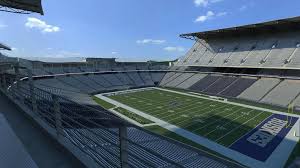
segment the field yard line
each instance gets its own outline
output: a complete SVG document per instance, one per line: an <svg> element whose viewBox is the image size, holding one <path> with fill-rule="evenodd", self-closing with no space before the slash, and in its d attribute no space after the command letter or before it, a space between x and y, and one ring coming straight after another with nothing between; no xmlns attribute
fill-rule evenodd
<svg viewBox="0 0 300 168"><path fill-rule="evenodd" d="M167 115L163 117L160 118L164 119L165 119L165 118L177 115L179 115L180 112L182 115L182 112L187 112L191 110L199 108L199 107L196 106L196 107L193 107L189 109L186 109L176 113L175 115L175 113L168 115ZM196 104L191 104L189 106L188 104L188 108L190 106L195 106L195 105ZM210 105L211 102L208 101L207 103L203 103L207 105L208 103ZM163 114L169 113L167 112L163 112L165 113L160 113L160 115ZM195 113L200 112L200 111L196 111L191 114ZM207 108L205 108L203 109L200 110L202 111L203 110ZM173 118L175 119L179 118L178 116L177 118ZM171 121L170 119L169 121Z"/></svg>
<svg viewBox="0 0 300 168"><path fill-rule="evenodd" d="M160 112L162 110L160 109L158 110L152 110L151 115L157 115L167 114L168 112L161 113L157 114L156 112ZM194 106L196 105L191 103L195 101L191 101L189 105L185 106L184 107L184 108L186 108L190 106ZM160 118L163 119L167 117L173 116L174 115L178 115L176 114L172 114L168 115ZM181 111L181 114L183 111L187 111L192 110L190 109L186 110ZM215 108L217 109L225 106L220 106L222 107ZM173 119L172 120L178 119L176 118L180 118L178 117ZM209 103L211 103L211 101L206 101ZM188 119L181 121L183 122L187 120ZM142 98L148 100L150 99L144 98ZM193 109L196 108L197 108L199 107L194 107L194 108L191 109ZM229 105L227 104L226 104L225 107ZM179 109L183 108L183 107L179 107L181 108ZM208 112L214 111L212 110ZM137 96L132 96L135 97ZM211 107L206 107L209 108ZM222 113L225 111L221 112ZM139 98L138 96L137 98ZM159 104L158 102L157 104ZM154 114L153 113L154 111Z"/></svg>
<svg viewBox="0 0 300 168"><path fill-rule="evenodd" d="M199 116L204 116L204 115L212 112L216 110L216 109L223 108L227 107L229 105L222 105L222 106L208 111L200 114ZM217 112L214 114L220 114L226 111L220 111L222 112ZM177 123L178 124L183 122L187 120L183 120ZM196 123L189 123L191 124L187 125L187 127L194 124ZM203 109L209 108L211 107L207 107ZM197 113L195 112L191 114ZM172 119L173 120L168 120L170 121L174 120Z"/></svg>
<svg viewBox="0 0 300 168"><path fill-rule="evenodd" d="M162 104L164 106L168 106L166 105L165 104L170 101L170 99L168 99L162 102L158 102L148 98L143 97L136 95L128 95L129 97L133 97L141 99L145 99L146 100L149 102L149 101L154 102L157 104Z"/></svg>
<svg viewBox="0 0 300 168"><path fill-rule="evenodd" d="M261 112L254 117L248 120L240 125L229 132L228 132L216 140L215 141L217 142L221 139L225 137L231 133L235 131L247 123L253 120L257 117L261 115L263 112Z"/></svg>
<svg viewBox="0 0 300 168"><path fill-rule="evenodd" d="M166 107L166 109L169 105L170 104L165 104L171 101L169 100L167 101L166 102L166 103L159 103L161 102L154 103L157 105L158 104L162 106L162 107ZM191 103L195 103L198 101L191 101L190 103L192 104L188 104L185 106L179 108L182 109L183 109L190 106L194 106L195 105ZM150 101L154 101L147 98L143 98L135 96L131 96L134 97L141 99L145 99L146 100L145 104L146 103ZM155 110L152 110L152 112L156 112L157 111L158 112L162 110L163 109L159 109Z"/></svg>
<svg viewBox="0 0 300 168"><path fill-rule="evenodd" d="M140 126L138 127L143 127L143 125L136 121L130 118L125 115L122 114L118 112L113 109L109 109L109 111L118 116L134 124Z"/></svg>
<svg viewBox="0 0 300 168"><path fill-rule="evenodd" d="M164 121L133 108L118 102L114 100L104 96L100 94L96 95L96 97L97 97L111 103L128 110L139 115L143 116L148 119L152 121L158 123L156 124L168 130L186 138L192 141L210 149L228 157L241 163L247 166L255 168L258 167L267 167L265 163L263 162L258 161L252 158L242 154L210 140L206 138L176 126ZM274 166L274 168L276 168L279 166Z"/></svg>
<svg viewBox="0 0 300 168"><path fill-rule="evenodd" d="M227 102L223 101L214 99L205 97L202 96L189 94L181 92L170 90L161 88L157 88L155 89L167 91L180 94L189 96L193 97L197 97L200 98L214 101L219 102L230 104L243 107L254 109L260 111L264 111L273 113L278 114L291 116L296 117L298 117L299 119L300 115L287 113L282 112L274 110L258 107L253 106L249 105L242 104L233 102L225 101Z"/></svg>
<svg viewBox="0 0 300 168"><path fill-rule="evenodd" d="M224 117L217 120L214 120L214 121L207 124L201 127L194 130L193 129L193 133L195 131L197 131L208 126L213 124L225 118L225 117L233 115L237 113L243 109L238 109L238 110L232 113L227 114L229 115L223 116Z"/></svg>
<svg viewBox="0 0 300 168"><path fill-rule="evenodd" d="M162 114L168 113L169 112L159 113L162 109L158 109L152 110L150 109L154 109L152 108L154 107L147 109L144 110L146 111L151 110L151 113L153 115L157 113ZM177 109L184 109L190 106L194 106L194 104L192 104L194 101L191 101L191 104L186 105L187 106L183 106ZM165 105L165 102L164 105L163 103L158 103L158 101L155 105L159 104L163 104L163 105L160 106L167 108L169 105ZM149 99L145 98L142 98L148 100L143 102L143 103L147 103ZM139 103L133 102L129 104L134 104L139 105L137 104ZM141 97L131 96L134 97L139 98Z"/></svg>
<svg viewBox="0 0 300 168"><path fill-rule="evenodd" d="M159 125L156 123L149 123L151 124L145 124L141 126L144 127L145 127Z"/></svg>
<svg viewBox="0 0 300 168"><path fill-rule="evenodd" d="M187 111L188 110L184 110L184 109L185 109L190 106L194 106L196 105L192 103L195 103L199 101L194 100L196 101L192 101L188 102L191 104L186 104L188 105L180 107L177 109L183 109L183 110L183 111ZM159 112L163 109L159 109L155 110L152 110L151 114L152 113L156 114L156 112ZM162 107L166 107L166 108L170 105L165 105L165 103L161 103L157 102L156 104L163 104ZM163 114L167 114L169 112L163 112L165 113L160 113L159 115ZM209 101L206 100L202 102L206 102L211 103L211 101ZM143 99L149 100L151 99L145 98L140 98ZM175 114L170 114L169 116L174 115ZM139 98L141 97L133 96ZM169 117L167 116L165 116L165 117ZM193 107L196 108L198 107Z"/></svg>
<svg viewBox="0 0 300 168"><path fill-rule="evenodd" d="M195 104L192 104L198 102L196 101L197 102L192 101L188 103L191 103L186 105L187 106L183 106L175 110L182 109L184 109L179 112L176 112L176 115L175 113L168 115L163 116L165 117L160 117L163 118L169 117L171 116L178 115L178 113L180 113L194 109L200 108L196 106L195 108ZM163 112L156 115L159 115L167 114L170 112L165 111L167 112ZM212 103L209 101L207 101L203 104L208 104ZM156 113L156 111L158 112L162 110L161 108L160 110L155 110L155 115ZM188 109L186 108L191 107L193 108Z"/></svg>
<svg viewBox="0 0 300 168"><path fill-rule="evenodd" d="M225 110L217 113L214 114L221 114L225 112L229 112ZM197 124L195 123L191 123L186 126L187 127ZM224 108L230 105L226 104L223 106L222 107ZM209 117L210 118L213 116ZM211 110L210 112L212 112ZM233 108L234 108L234 107L233 106ZM215 109L214 108L214 110L215 110Z"/></svg>
<svg viewBox="0 0 300 168"><path fill-rule="evenodd" d="M266 118L258 124L257 124L255 128L253 128L246 133L242 136L236 140L231 144L227 147L230 147L231 146L238 141L248 134L257 127L259 126L257 125L259 125L267 120L270 116ZM271 114L271 116L272 116L272 115Z"/></svg>
<svg viewBox="0 0 300 168"><path fill-rule="evenodd" d="M234 119L223 124L222 126L226 126L236 120L246 115L241 115L239 116ZM216 129L217 131L217 128L213 130L208 133L207 133L203 136L206 136L215 131ZM253 111L253 109L249 111L249 112Z"/></svg>

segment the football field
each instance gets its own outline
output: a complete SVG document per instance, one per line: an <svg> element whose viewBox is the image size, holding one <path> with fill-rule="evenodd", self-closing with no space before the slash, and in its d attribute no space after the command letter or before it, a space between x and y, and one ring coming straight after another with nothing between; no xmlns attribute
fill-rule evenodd
<svg viewBox="0 0 300 168"><path fill-rule="evenodd" d="M227 152L234 154L233 159L240 160L247 160L249 166L254 161L264 162L267 164L275 164L276 160L277 153L287 152L286 158L282 158L283 161L287 159L293 147L288 149L284 146L277 148L281 143L294 138L291 132L296 131L298 116L284 113L272 110L238 103L230 102L223 98L193 93L186 91L178 91L161 88L142 88L101 94L97 96L112 104L110 110L120 113L127 117L145 125L158 125L191 140L199 139L193 142L196 142L224 154ZM214 145L222 145L222 149ZM240 153L235 156L236 152Z"/></svg>
<svg viewBox="0 0 300 168"><path fill-rule="evenodd" d="M148 114L196 134L200 135L227 147L234 143L239 138L254 128L265 119L272 115L272 113L252 109L207 99L180 94L156 89L149 90L145 90L134 92L127 92L109 96L110 98Z"/></svg>

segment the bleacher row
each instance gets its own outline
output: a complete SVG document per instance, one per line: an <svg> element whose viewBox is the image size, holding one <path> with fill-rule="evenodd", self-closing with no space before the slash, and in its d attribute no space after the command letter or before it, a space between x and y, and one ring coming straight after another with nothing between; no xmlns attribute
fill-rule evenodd
<svg viewBox="0 0 300 168"><path fill-rule="evenodd" d="M195 167L204 167L224 168L228 167L219 162L205 156L198 155L198 153L171 143L158 137L133 127L128 128L128 137L130 141L139 145L139 146L129 143L128 147L129 149L129 167L173 167L167 161L161 158L166 158L174 162L178 163L184 167L190 168ZM106 138L97 137L84 129L65 129L65 133L71 137L76 137L73 142L80 144L86 144L96 149L99 153L93 152L92 150L88 151L101 163L106 167L115 167L111 165L116 165L120 164L118 158L113 153L119 153L119 149L113 145L117 145L119 140L109 132L103 129L98 128L93 130L94 132ZM149 151L154 151L158 153L162 157L158 157ZM118 133L118 129L110 129L110 131ZM139 161L135 156L139 156ZM95 140L93 141L89 140L88 138ZM79 133L85 136L78 135ZM108 139L111 142L107 142ZM143 161L147 159L147 162ZM103 156L98 155L102 154ZM110 158L109 160L106 158Z"/></svg>
<svg viewBox="0 0 300 168"><path fill-rule="evenodd" d="M164 70L168 69L168 66L164 63L159 63L155 64L155 63L152 64L144 62L143 63L123 62L116 62L98 65L94 65L90 63L50 63L36 62L23 59L19 59L19 63L21 67L25 67L32 70L33 75L39 76L40 75L62 74L69 73L79 73L92 72L113 71L124 71L145 70ZM27 76L27 74L26 70L20 72Z"/></svg>
<svg viewBox="0 0 300 168"><path fill-rule="evenodd" d="M249 67L278 68L300 68L300 31L293 31L291 32L284 32L261 35L252 36L234 37L221 39L199 39L190 50L183 59L179 60L176 66L198 66L221 67Z"/></svg>
<svg viewBox="0 0 300 168"><path fill-rule="evenodd" d="M164 76L165 72L155 71L140 71L142 72L136 71L128 72L121 72L115 73L117 72L103 73L83 74L63 75L50 78L44 78L34 81L37 87L45 89L50 88L60 90L60 93L69 97L68 94L72 93L77 93L90 94L102 92L115 90L119 90L133 88L150 86L154 86L158 84Z"/></svg>
<svg viewBox="0 0 300 168"><path fill-rule="evenodd" d="M65 146L83 160L91 167L122 167L120 156L124 151L121 147L120 142L120 127L125 127L127 131L126 138L122 138L126 143L126 155L128 158L128 167L185 167L189 168L196 167L214 167L218 168L237 167L241 165L214 156L207 153L164 137L152 133L141 128L135 126L107 112L105 109L98 106L98 108L88 106L83 103L79 104L62 97L56 97L61 113L61 117L57 117L55 113L55 108L53 108L53 95L35 87L34 93L37 106L36 111L36 118L40 119L39 123L47 124L46 130L52 132L61 131L60 137L55 133L55 137L59 137L63 145L69 144ZM12 95L14 101L19 102L16 104L27 109L33 109L33 104L30 97L31 91L26 83L22 83L19 87L13 86L8 93ZM56 124L58 119L61 124ZM75 145L70 147L71 144Z"/></svg>
<svg viewBox="0 0 300 168"><path fill-rule="evenodd" d="M211 95L215 95L229 97L244 99L253 101L286 107L292 103L296 106L300 106L300 80L288 79L282 79L274 77L270 77L240 76L216 74L195 73L179 72L168 72L164 77L160 83L160 86L177 88L191 90L193 91L206 93Z"/></svg>

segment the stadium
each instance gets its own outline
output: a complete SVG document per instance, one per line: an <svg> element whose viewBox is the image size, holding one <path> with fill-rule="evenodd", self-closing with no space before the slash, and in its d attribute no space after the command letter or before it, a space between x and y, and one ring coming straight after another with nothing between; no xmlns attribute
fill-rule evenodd
<svg viewBox="0 0 300 168"><path fill-rule="evenodd" d="M140 62L118 61L114 58L86 58L84 62L51 62L35 61L7 56L0 52L0 70L1 106L7 114L0 112L0 167L162 167L210 167L214 168L243 167L264 168L299 167L300 149L300 30L300 17L295 17L222 29L183 34L179 35L184 40L192 40L194 44L185 55L174 61L154 61ZM17 1L0 1L1 6L11 12L23 13L32 12L44 14L40 1L26 5ZM1 51L8 51L12 48L4 44L0 44ZM42 148L46 149L42 152L36 152ZM29 123L22 127L20 123Z"/></svg>

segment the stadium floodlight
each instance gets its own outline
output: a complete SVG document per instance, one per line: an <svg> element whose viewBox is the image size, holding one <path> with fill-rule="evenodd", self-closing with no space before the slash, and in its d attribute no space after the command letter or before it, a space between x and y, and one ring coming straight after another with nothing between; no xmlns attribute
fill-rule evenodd
<svg viewBox="0 0 300 168"><path fill-rule="evenodd" d="M42 7L41 0L0 0L0 11L3 11L15 13L28 14L32 12L41 13L39 14L43 15L43 11Z"/></svg>

